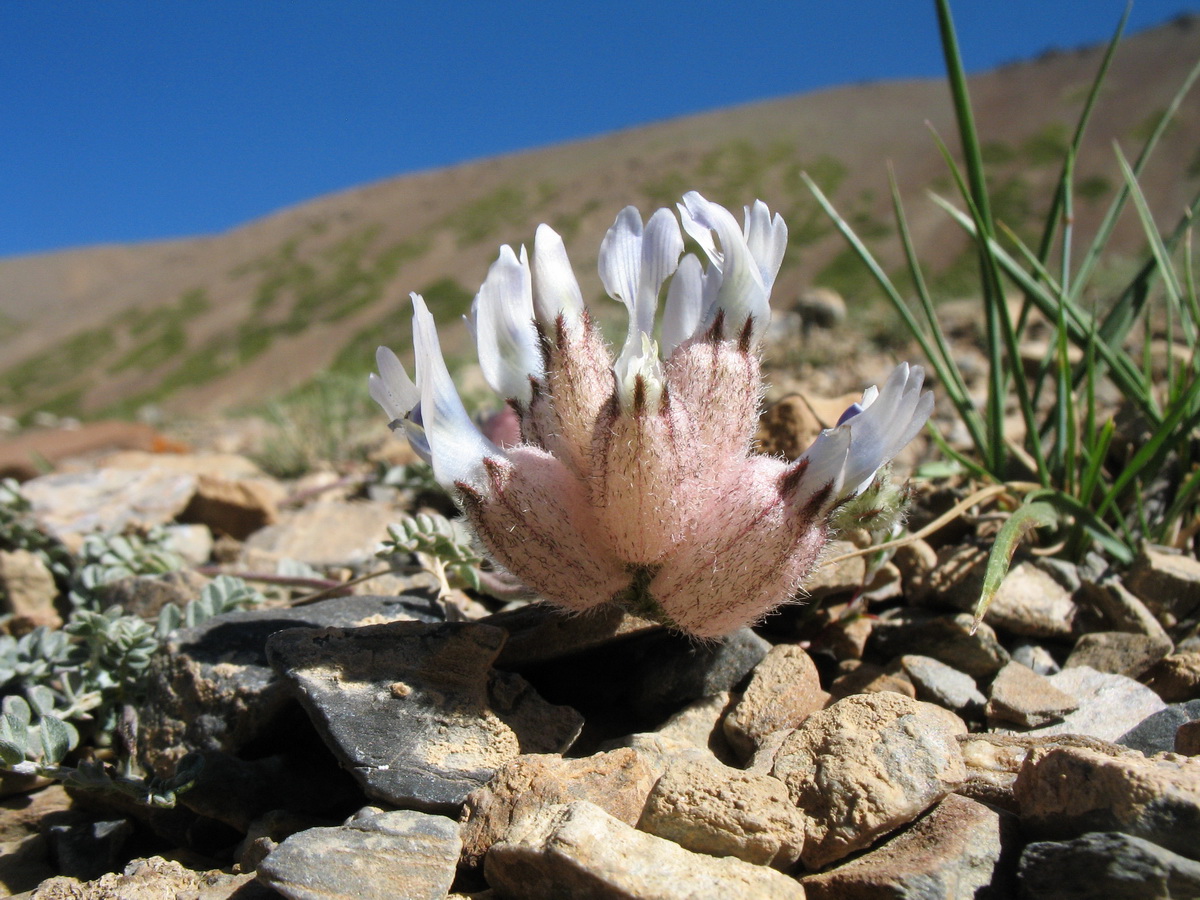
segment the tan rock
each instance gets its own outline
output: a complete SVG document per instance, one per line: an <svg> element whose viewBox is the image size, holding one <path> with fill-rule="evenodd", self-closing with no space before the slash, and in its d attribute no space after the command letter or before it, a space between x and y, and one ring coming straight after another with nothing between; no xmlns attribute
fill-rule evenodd
<svg viewBox="0 0 1200 900"><path fill-rule="evenodd" d="M1200 720L1194 720L1180 725L1175 734L1175 752L1189 756L1200 756Z"/></svg>
<svg viewBox="0 0 1200 900"><path fill-rule="evenodd" d="M1034 749L1026 759L1013 786L1021 812L1022 825L1029 835L1050 840L1076 836L1085 832L1117 830L1149 840L1194 859L1200 847L1200 759L1165 753L1148 759L1136 751L1108 754L1082 748Z"/></svg>
<svg viewBox="0 0 1200 900"><path fill-rule="evenodd" d="M802 877L809 900L872 900L883 897L943 897L947 898L1012 895L1002 890L1004 874L1000 867L1003 846L1017 828L1015 818L967 798L952 793L910 827L873 850L827 872Z"/></svg>
<svg viewBox="0 0 1200 900"><path fill-rule="evenodd" d="M189 504L180 517L181 521L205 524L217 535L223 534L243 541L259 529L275 523L279 517L277 504L282 498L282 488L263 479L243 479L235 480L211 474L201 474L198 479L196 491Z"/></svg>
<svg viewBox="0 0 1200 900"><path fill-rule="evenodd" d="M638 829L672 841L691 851L717 856L732 856L750 863L788 870L798 861L804 840L807 819L793 804L783 783L771 776L750 773L716 764L703 765L674 763L669 767L650 792Z"/></svg>
<svg viewBox="0 0 1200 900"><path fill-rule="evenodd" d="M956 789L959 794L1011 811L1018 811L1013 789L1017 775L1030 751L1036 748L1081 747L1103 753L1122 753L1126 748L1098 739L1080 735L1035 736L991 733L976 733L958 736L967 774L966 780Z"/></svg>
<svg viewBox="0 0 1200 900"><path fill-rule="evenodd" d="M109 873L92 882L81 882L74 878L54 877L44 882L33 892L31 900L159 900L186 896L192 900L226 900L234 897L256 879L254 873L232 875L216 870L201 872L186 868L177 862L154 857L147 859L137 859L128 864L123 873Z"/></svg>
<svg viewBox="0 0 1200 900"><path fill-rule="evenodd" d="M723 722L725 736L742 761L749 759L757 750L765 736L773 732L794 729L810 715L825 706L829 696L820 686L819 674L807 651L791 643L774 646L756 667L744 692Z"/></svg>
<svg viewBox="0 0 1200 900"><path fill-rule="evenodd" d="M1200 650L1167 655L1146 673L1145 683L1167 703L1184 702L1200 698Z"/></svg>
<svg viewBox="0 0 1200 900"><path fill-rule="evenodd" d="M1166 631L1156 617L1142 601L1124 586L1120 579L1111 574L1096 580L1083 579L1081 589L1085 605L1101 612L1108 627L1116 630L1148 635L1164 642L1171 641Z"/></svg>
<svg viewBox="0 0 1200 900"><path fill-rule="evenodd" d="M499 896L536 900L558 900L563 897L614 900L675 900L681 896L698 900L727 900L744 897L759 900L804 900L804 890L797 881L767 867L753 865L731 857L717 858L691 852L672 842L632 828L584 800L565 805L550 806L521 821L504 840L493 845L484 862L488 882Z"/></svg>
<svg viewBox="0 0 1200 900"><path fill-rule="evenodd" d="M836 701L855 694L889 691L916 699L916 688L907 674L899 666L886 668L872 663L859 663L855 661L845 661L841 667L843 674L837 676L831 684L829 695L831 701Z"/></svg>
<svg viewBox="0 0 1200 900"><path fill-rule="evenodd" d="M1037 727L1060 720L1068 713L1078 708L1079 704L1076 698L1054 687L1050 681L1019 662L1009 661L997 675L992 683L986 711L989 721L1014 724L1026 728Z"/></svg>
<svg viewBox="0 0 1200 900"><path fill-rule="evenodd" d="M959 718L945 709L891 692L850 696L809 717L805 723L786 737L776 756L772 774L786 783L793 802L811 818L802 858L807 867L817 869L868 846L890 831L914 819L965 780L966 772L956 736L967 731Z"/></svg>
<svg viewBox="0 0 1200 900"><path fill-rule="evenodd" d="M514 823L548 805L568 803L575 800L587 800L628 825L636 825L658 774L644 755L632 749L625 748L599 753L580 759L567 759L553 754L528 754L520 756L500 766L487 784L467 795L461 818L464 847L462 861L468 865L476 865L494 842L508 832Z"/></svg>
<svg viewBox="0 0 1200 900"><path fill-rule="evenodd" d="M56 629L62 625L62 620L53 603L59 592L53 576L41 558L36 554L24 549L16 549L11 551L0 550L0 612L10 613L14 620L10 626L14 631L24 632L40 626Z"/></svg>
<svg viewBox="0 0 1200 900"><path fill-rule="evenodd" d="M247 551L262 550L281 558L288 557L316 566L360 563L372 557L379 543L386 535L387 526L400 518L399 512L389 504L369 502L332 502L313 505L281 514L278 522L257 531L248 538L245 546Z"/></svg>
<svg viewBox="0 0 1200 900"><path fill-rule="evenodd" d="M1109 632L1094 632L1082 635L1077 641L1063 668L1088 666L1100 672L1120 674L1137 680L1171 651L1172 642L1148 635L1117 631Z"/></svg>
<svg viewBox="0 0 1200 900"><path fill-rule="evenodd" d="M735 755L726 738L721 722L734 702L734 696L729 692L720 692L692 702L671 716L657 728L656 732L670 740L710 751L717 759L725 763L735 763Z"/></svg>
<svg viewBox="0 0 1200 900"><path fill-rule="evenodd" d="M1144 602L1164 626L1169 628L1200 609L1200 560L1184 555L1167 553L1145 546L1124 580L1125 586Z"/></svg>

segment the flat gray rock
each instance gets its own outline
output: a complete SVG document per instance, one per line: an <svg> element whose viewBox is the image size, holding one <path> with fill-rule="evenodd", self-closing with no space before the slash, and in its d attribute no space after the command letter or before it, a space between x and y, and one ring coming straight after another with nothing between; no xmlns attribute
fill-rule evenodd
<svg viewBox="0 0 1200 900"><path fill-rule="evenodd" d="M1200 720L1200 700L1193 700L1185 703L1172 704L1148 717L1117 739L1116 743L1140 751L1148 756L1161 752L1176 752L1176 733L1183 724Z"/></svg>
<svg viewBox="0 0 1200 900"><path fill-rule="evenodd" d="M1150 716L1165 708L1165 702L1149 688L1126 676L1099 672L1087 666L1077 666L1048 677L1047 681L1057 689L1075 698L1078 703L1077 709L1064 715L1060 721L1026 732L1031 735L1080 734L1108 741L1115 741Z"/></svg>
<svg viewBox="0 0 1200 900"><path fill-rule="evenodd" d="M431 624L416 622L401 622L357 628L289 629L271 637L267 652L273 666L290 684L326 744L370 796L396 806L455 815L469 792L485 784L500 765L524 753L562 752L574 741L584 721L574 709L545 702L522 677L491 668L506 638L503 629L471 622Z"/></svg>
<svg viewBox="0 0 1200 900"><path fill-rule="evenodd" d="M974 679L969 675L930 657L915 655L905 655L900 658L901 665L916 688L918 699L934 703L962 715L972 715L980 712L987 700L979 690Z"/></svg>
<svg viewBox="0 0 1200 900"><path fill-rule="evenodd" d="M291 900L441 900L446 897L453 881L461 845L458 823L448 818L409 810L379 813L352 821L340 827L311 828L288 837L261 862L257 871L259 880Z"/></svg>
<svg viewBox="0 0 1200 900"><path fill-rule="evenodd" d="M1168 900L1200 896L1200 864L1141 838L1117 832L1092 832L1069 841L1030 843L1021 856L1019 874L1022 896L1035 900L1088 900L1093 897L1108 900Z"/></svg>

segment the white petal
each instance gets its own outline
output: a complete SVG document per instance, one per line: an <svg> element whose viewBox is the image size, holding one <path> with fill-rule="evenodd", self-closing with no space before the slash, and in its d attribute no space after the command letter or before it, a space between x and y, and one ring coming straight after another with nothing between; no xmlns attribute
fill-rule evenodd
<svg viewBox="0 0 1200 900"><path fill-rule="evenodd" d="M744 236L750 253L757 263L765 289L769 295L783 259L787 245L787 228L781 216L777 214L772 218L768 208L762 200L756 200L752 206L745 208Z"/></svg>
<svg viewBox="0 0 1200 900"><path fill-rule="evenodd" d="M480 488L485 484L483 457L505 458L503 452L483 436L465 409L450 376L441 351L434 321L421 295L412 294L414 309L413 328L418 386L421 391L420 416L431 453L435 479L445 488L452 490L457 482L464 482Z"/></svg>
<svg viewBox="0 0 1200 900"><path fill-rule="evenodd" d="M902 363L895 368L875 399L860 413L845 421L838 429L848 430L851 435L850 455L847 459L844 496L852 496L869 486L880 466L889 461L915 437L931 413L933 400L931 392L921 393L924 376L923 368Z"/></svg>
<svg viewBox="0 0 1200 900"><path fill-rule="evenodd" d="M534 309L538 322L551 333L560 314L570 324L579 321L584 309L584 304L579 286L572 269L561 237L547 225L541 224L536 231L534 244L532 280Z"/></svg>
<svg viewBox="0 0 1200 900"><path fill-rule="evenodd" d="M839 497L845 478L845 469L851 445L851 435L848 429L839 427L822 431L801 458L809 462L801 480L796 499L798 506L802 507L811 498L826 487L830 489L827 505L831 506Z"/></svg>
<svg viewBox="0 0 1200 900"><path fill-rule="evenodd" d="M616 376L618 396L622 411L629 413L633 412L637 383L640 377L643 387L643 410L652 415L658 412L664 384L664 376L657 345L646 332L639 332L640 339L635 347L632 341L627 343L626 350L614 365L614 372Z"/></svg>
<svg viewBox="0 0 1200 900"><path fill-rule="evenodd" d="M394 352L388 348L381 346L376 350L376 363L379 370L379 376L372 373L369 377L369 393L391 420L403 419L419 404L420 392L416 385L410 378Z"/></svg>
<svg viewBox="0 0 1200 900"><path fill-rule="evenodd" d="M628 206L621 211L603 239L599 253L598 266L601 280L606 291L610 296L623 302L630 311L631 321L634 316L634 305L637 298L642 260L643 224L636 207Z"/></svg>
<svg viewBox="0 0 1200 900"><path fill-rule="evenodd" d="M501 247L500 257L493 263L472 307L474 330L481 369L490 386L503 397L515 399L524 407L531 399L530 377L540 378L542 374L542 359L533 318L531 274L524 248L519 259L508 245Z"/></svg>
<svg viewBox="0 0 1200 900"><path fill-rule="evenodd" d="M701 326L706 327L714 322L719 311L723 311L726 324L726 337L738 338L747 321L751 321L750 341L756 345L769 324L770 311L768 295L758 263L752 255L742 231L731 213L717 204L709 202L696 192L690 192L683 197L684 204L680 207L685 229L706 249L712 265L721 271L721 283L714 300L704 312ZM720 252L710 248L713 240L709 237L707 246L701 238L705 230L715 232L720 244Z"/></svg>
<svg viewBox="0 0 1200 900"><path fill-rule="evenodd" d="M647 222L642 241L641 264L638 283L638 291L635 303L637 329L645 334L652 334L658 297L664 283L677 268L683 248L683 240L676 217L668 209L658 209Z"/></svg>
<svg viewBox="0 0 1200 900"><path fill-rule="evenodd" d="M693 336L699 326L703 307L704 280L700 260L693 254L687 254L680 262L669 287L665 303L661 336L662 357L668 358L676 346Z"/></svg>

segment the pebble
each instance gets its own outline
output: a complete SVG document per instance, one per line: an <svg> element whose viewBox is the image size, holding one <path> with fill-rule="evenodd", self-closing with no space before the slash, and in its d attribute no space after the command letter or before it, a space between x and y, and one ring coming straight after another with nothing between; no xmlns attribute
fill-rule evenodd
<svg viewBox="0 0 1200 900"><path fill-rule="evenodd" d="M456 815L469 792L487 782L499 766L523 753L562 752L574 741L584 721L577 711L545 702L521 676L491 669L506 636L503 629L471 622L449 623L396 622L355 628L287 629L269 639L266 653L275 669L290 685L329 748L370 797L396 806Z"/></svg>
<svg viewBox="0 0 1200 900"><path fill-rule="evenodd" d="M846 660L838 667L842 674L838 675L830 685L830 700L836 701L855 694L889 691L915 699L917 695L916 688L905 672L897 666L884 667L873 663L854 660Z"/></svg>
<svg viewBox="0 0 1200 900"><path fill-rule="evenodd" d="M693 900L727 900L744 897L759 900L803 900L805 892L797 881L768 867L753 865L732 857L719 858L691 852L669 840L636 830L584 800L547 807L516 825L504 840L493 845L485 859L486 878L498 896L537 900L558 900L565 897L600 898L607 900L675 900L684 896Z"/></svg>
<svg viewBox="0 0 1200 900"><path fill-rule="evenodd" d="M1065 715L1079 707L1079 703L1073 696L1055 688L1048 677L1039 675L1024 665L1014 661L1007 664L996 676L992 683L986 709L989 725L1014 724L1023 728L1033 728L1062 720Z"/></svg>
<svg viewBox="0 0 1200 900"><path fill-rule="evenodd" d="M1164 709L1148 717L1118 739L1117 743L1139 751L1149 756L1161 752L1171 752L1176 750L1177 735L1180 728L1188 723L1200 720L1200 700L1194 700L1185 703L1171 704Z"/></svg>
<svg viewBox="0 0 1200 900"><path fill-rule="evenodd" d="M1200 897L1200 864L1142 838L1118 832L1090 832L1072 840L1057 842L1037 842L1027 845L1020 859L1019 876L1022 896L1035 900L1064 900L1094 898L1109 900L1167 900Z"/></svg>
<svg viewBox="0 0 1200 900"><path fill-rule="evenodd" d="M18 548L10 550L0 550L0 613L12 615L9 627L18 631L29 631L41 625L52 629L60 627L63 621L55 606L58 589L53 576L39 555L27 550Z"/></svg>
<svg viewBox="0 0 1200 900"><path fill-rule="evenodd" d="M369 814L338 827L306 829L287 838L260 863L257 874L260 881L290 900L394 900L402 897L411 900L441 900L446 897L453 881L462 844L457 823L446 817L408 810Z"/></svg>
<svg viewBox="0 0 1200 900"><path fill-rule="evenodd" d="M1047 648L1040 644L1025 641L1018 643L1011 648L1012 659L1028 667L1038 674L1046 676L1059 672L1062 668Z"/></svg>
<svg viewBox="0 0 1200 900"><path fill-rule="evenodd" d="M968 798L950 794L911 826L870 851L830 871L801 878L808 900L875 900L883 897L901 900L933 900L939 898L1012 897L1013 874L1004 853L1017 837L1015 817Z"/></svg>
<svg viewBox="0 0 1200 900"><path fill-rule="evenodd" d="M1200 561L1188 556L1163 552L1147 546L1142 549L1124 580L1125 586L1144 602L1162 624L1169 628L1200 611Z"/></svg>
<svg viewBox="0 0 1200 900"><path fill-rule="evenodd" d="M1193 859L1200 855L1200 759L1171 755L1148 758L1132 750L1113 754L1077 747L1033 749L1022 766L1014 787L1024 829L1031 837L1055 840L1070 838L1090 831L1118 829L1153 842Z"/></svg>
<svg viewBox="0 0 1200 900"><path fill-rule="evenodd" d="M931 657L910 654L900 657L900 663L916 690L917 699L937 704L963 716L974 716L982 711L987 699L979 690L973 678Z"/></svg>
<svg viewBox="0 0 1200 900"><path fill-rule="evenodd" d="M806 817L793 804L783 783L771 776L749 773L718 764L702 764L680 761L671 763L650 792L638 826L640 830L672 841L689 850L714 856L732 856L747 862L788 871L799 861L805 835Z"/></svg>
<svg viewBox="0 0 1200 900"><path fill-rule="evenodd" d="M1078 610L1071 593L1053 576L1037 565L1029 562L1021 562L1011 568L993 598L986 615L986 622L994 628L1012 635L1054 640L1068 639L1072 634ZM979 595L977 590L972 596L969 608L972 612Z"/></svg>
<svg viewBox="0 0 1200 900"><path fill-rule="evenodd" d="M1190 651L1171 654L1162 659L1147 672L1145 680L1146 685L1168 703L1182 702L1200 698L1200 652Z"/></svg>
<svg viewBox="0 0 1200 900"><path fill-rule="evenodd" d="M941 708L890 692L850 696L815 714L785 738L775 757L772 774L784 782L793 801L811 820L801 860L810 869L820 868L874 843L879 837L915 818L961 783L967 776L956 736L967 731L959 718Z"/></svg>
<svg viewBox="0 0 1200 900"><path fill-rule="evenodd" d="M245 540L259 530L277 522L279 518L278 501L282 499L280 489L277 484L264 479L246 478L233 479L215 474L201 473L198 478L195 492L188 505L179 517L182 522L204 524L214 533L231 537L237 540Z"/></svg>
<svg viewBox="0 0 1200 900"><path fill-rule="evenodd" d="M708 750L723 763L733 764L738 760L726 738L722 723L727 712L732 706L735 695L728 691L695 700L670 717L657 728L656 732L670 740Z"/></svg>
<svg viewBox="0 0 1200 900"><path fill-rule="evenodd" d="M743 762L752 757L768 734L797 727L811 714L824 707L830 695L822 689L818 671L807 651L796 645L782 644L772 648L754 669L750 681L732 709L724 718L723 725L727 740Z"/></svg>
<svg viewBox="0 0 1200 900"><path fill-rule="evenodd" d="M567 759L553 754L525 754L501 765L486 784L467 795L462 812L463 862L471 867L477 865L492 844L503 836L514 823L548 805L569 803L575 800L587 800L628 825L636 825L651 790L661 771L654 768L645 754L630 748L622 748L579 759Z"/></svg>
<svg viewBox="0 0 1200 900"><path fill-rule="evenodd" d="M906 654L916 654L932 657L981 681L989 681L1009 659L1009 655L999 642L993 630L985 622L972 634L973 617L967 614L952 616L933 615L921 610L901 609L893 615L883 615L876 622L868 641L867 652L888 659Z"/></svg>
<svg viewBox="0 0 1200 900"><path fill-rule="evenodd" d="M1123 675L1137 680L1172 650L1172 643L1148 635L1117 631L1088 633L1080 636L1063 668L1088 666L1100 672Z"/></svg>
<svg viewBox="0 0 1200 900"><path fill-rule="evenodd" d="M1134 680L1121 675L1100 673L1085 665L1061 671L1047 679L1054 687L1078 700L1078 709L1065 715L1060 722L1040 727L1031 733L1040 735L1061 734L1075 734L1086 735L1108 741L1115 741L1153 714L1165 708L1165 704L1153 691Z"/></svg>
<svg viewBox="0 0 1200 900"><path fill-rule="evenodd" d="M1180 725L1176 732L1174 751L1180 754L1190 756L1200 755L1200 721L1194 720Z"/></svg>
<svg viewBox="0 0 1200 900"><path fill-rule="evenodd" d="M1126 587L1116 575L1106 572L1094 579L1084 578L1082 582L1081 594L1088 606L1102 613L1109 629L1144 634L1162 641L1170 641L1165 629L1146 605Z"/></svg>

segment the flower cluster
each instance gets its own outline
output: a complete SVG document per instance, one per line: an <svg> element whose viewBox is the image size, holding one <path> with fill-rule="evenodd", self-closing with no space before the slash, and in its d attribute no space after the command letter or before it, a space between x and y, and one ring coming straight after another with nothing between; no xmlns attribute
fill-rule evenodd
<svg viewBox="0 0 1200 900"><path fill-rule="evenodd" d="M456 498L493 559L548 601L577 612L610 602L701 638L718 637L760 618L796 592L822 553L833 510L871 485L877 471L914 437L931 412L932 395L921 393L923 370L901 363L880 390L873 387L798 459L790 462L750 453L761 400L760 342L769 322L769 295L786 247L787 226L760 201L746 209L742 227L728 210L691 191L674 213L661 208L645 222L632 206L621 211L600 247L599 273L607 293L629 309L628 334L615 361L584 303L560 236L544 224L537 229L532 255L503 246L475 300L470 320L484 377L517 415L520 440L503 448L488 440L467 414L446 368L432 317L421 296L414 295L415 383L391 351L380 347L369 392ZM684 250L683 231L699 246L708 263ZM665 304L656 340L657 306L666 284Z"/></svg>

